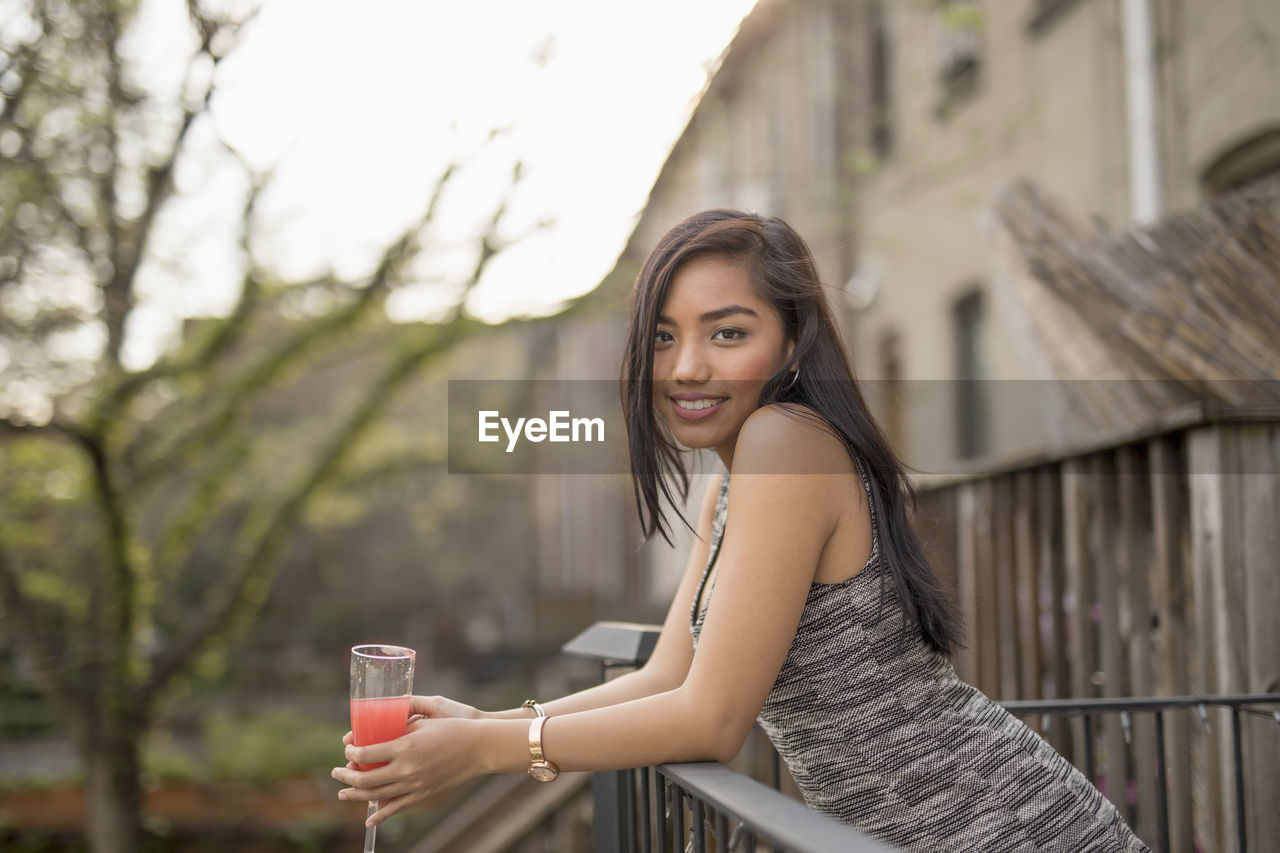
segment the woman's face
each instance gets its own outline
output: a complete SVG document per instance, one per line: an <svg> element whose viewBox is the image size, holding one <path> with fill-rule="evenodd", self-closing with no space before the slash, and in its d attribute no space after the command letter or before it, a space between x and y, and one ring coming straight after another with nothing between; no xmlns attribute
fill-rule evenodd
<svg viewBox="0 0 1280 853"><path fill-rule="evenodd" d="M786 337L781 320L772 306L757 294L744 268L725 257L701 256L684 263L678 270L660 314L654 342L653 382L654 406L677 440L687 448L714 448L726 466L730 466L738 432L749 415L758 408L762 386L785 363L795 345Z"/></svg>

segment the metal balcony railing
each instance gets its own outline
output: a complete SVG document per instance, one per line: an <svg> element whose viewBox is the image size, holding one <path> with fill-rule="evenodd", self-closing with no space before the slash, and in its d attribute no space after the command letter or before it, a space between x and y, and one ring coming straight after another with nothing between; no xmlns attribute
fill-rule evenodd
<svg viewBox="0 0 1280 853"><path fill-rule="evenodd" d="M705 762L593 773L593 850L626 853L681 850L696 853L769 849L799 853L892 853L893 849L843 823L810 809L799 801L719 763ZM640 666L650 657L660 631L657 626L599 621L571 640L561 649L567 654L600 661L602 680L614 669Z"/></svg>
<svg viewBox="0 0 1280 853"><path fill-rule="evenodd" d="M772 850L806 853L891 851L891 847L809 808L778 790L779 776L775 752L772 788L718 763L679 764L593 774L593 849L628 853L653 851L756 851L763 844ZM1126 744L1132 741L1135 715L1150 716L1154 724L1155 804L1141 802L1141 808L1156 808L1157 838L1152 846L1159 851L1171 851L1168 771L1165 728L1167 714L1180 711L1197 714L1203 726L1209 726L1207 708L1222 708L1230 712L1234 801L1234 839L1238 853L1247 853L1246 799L1241 718L1246 714L1269 717L1280 723L1280 694L1030 701L1009 701L1000 703L1011 713L1049 733L1056 718L1062 725L1078 718L1083 732L1077 737L1084 764L1082 771L1096 784L1101 781L1095 765L1094 745L1100 718L1118 718ZM600 661L602 680L615 669L639 666L649 658L658 637L658 626L598 621L562 648L566 654Z"/></svg>

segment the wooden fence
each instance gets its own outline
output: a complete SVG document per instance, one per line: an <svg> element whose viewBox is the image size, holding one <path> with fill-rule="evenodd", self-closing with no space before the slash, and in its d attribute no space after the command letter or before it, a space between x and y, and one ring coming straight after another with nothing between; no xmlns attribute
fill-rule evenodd
<svg viewBox="0 0 1280 853"><path fill-rule="evenodd" d="M1162 432L1047 459L920 485L919 529L941 573L952 583L970 631L968 647L955 661L961 675L997 700L1025 699L1280 693L1280 416L1267 419L1202 418ZM1228 711L1191 709L1169 715L1165 725L1172 850L1234 851L1238 848ZM1103 717L1091 732L1101 786L1145 840L1156 837L1155 729L1151 718ZM1244 716L1244 784L1249 850L1275 849L1280 840L1280 719L1256 712ZM1083 768L1085 727L1080 719L1040 727L1051 743Z"/></svg>

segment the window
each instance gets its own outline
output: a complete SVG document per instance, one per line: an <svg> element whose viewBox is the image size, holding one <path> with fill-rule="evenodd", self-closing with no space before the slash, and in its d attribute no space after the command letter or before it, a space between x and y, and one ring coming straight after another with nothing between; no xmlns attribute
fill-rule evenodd
<svg viewBox="0 0 1280 853"><path fill-rule="evenodd" d="M882 158L888 155L893 145L890 80L891 58L883 0L875 0L870 9L870 72L872 119L872 147L877 156Z"/></svg>
<svg viewBox="0 0 1280 853"><path fill-rule="evenodd" d="M1207 194L1214 196L1237 189L1267 176L1280 173L1280 128L1274 128L1255 136L1229 150L1218 158L1203 174L1202 183Z"/></svg>
<svg viewBox="0 0 1280 853"><path fill-rule="evenodd" d="M988 452L987 406L985 388L987 376L982 351L984 332L984 307L981 290L974 289L957 301L952 312L955 343L956 387L956 418L958 433L958 450L961 458L976 457Z"/></svg>
<svg viewBox="0 0 1280 853"><path fill-rule="evenodd" d="M880 336L879 347L879 356L881 381L881 408L884 431L891 442L900 453L903 449L902 370L901 342L897 331L887 330Z"/></svg>
<svg viewBox="0 0 1280 853"><path fill-rule="evenodd" d="M981 61L983 15L976 0L941 0L938 7L937 29L938 33L938 68L940 91L936 113L939 119L947 118L958 103L972 95L976 90Z"/></svg>
<svg viewBox="0 0 1280 853"><path fill-rule="evenodd" d="M1078 0L1030 0L1031 11L1027 24L1027 29L1034 34L1038 34L1046 30L1054 20L1069 7L1075 4Z"/></svg>

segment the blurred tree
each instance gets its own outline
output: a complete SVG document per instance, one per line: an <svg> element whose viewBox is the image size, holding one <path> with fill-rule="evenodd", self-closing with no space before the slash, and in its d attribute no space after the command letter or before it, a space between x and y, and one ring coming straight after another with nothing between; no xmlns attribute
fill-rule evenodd
<svg viewBox="0 0 1280 853"><path fill-rule="evenodd" d="M232 4L186 0L194 48L178 100L163 102L134 78L123 45L138 10L131 0L7 0L0 21L0 362L6 378L0 390L0 605L9 642L29 662L33 679L82 755L87 773L90 844L95 851L134 851L141 842L139 746L166 688L228 642L264 602L285 545L318 496L338 479L397 391L428 361L480 326L464 314L461 299L505 244L498 236L506 206L502 200L475 245L475 266L457 288L459 302L441 322L390 327L382 309L388 294L408 277L455 167L442 172L423 216L384 251L374 272L357 282L326 276L302 284L273 281L251 252L256 200L270 179L250 174L239 247L245 270L237 302L226 319L201 323L176 353L133 372L121 365L131 313L137 305L139 270L155 258L158 226L176 196L174 172L194 146L192 130L209 119L216 69L237 41L247 20ZM326 418L309 420L306 435L290 420L272 417L273 396L286 379L303 375L347 334L382 342L367 358L364 382L329 390ZM324 310L290 313L302 294ZM220 573L187 571L195 564L220 566Z"/></svg>

